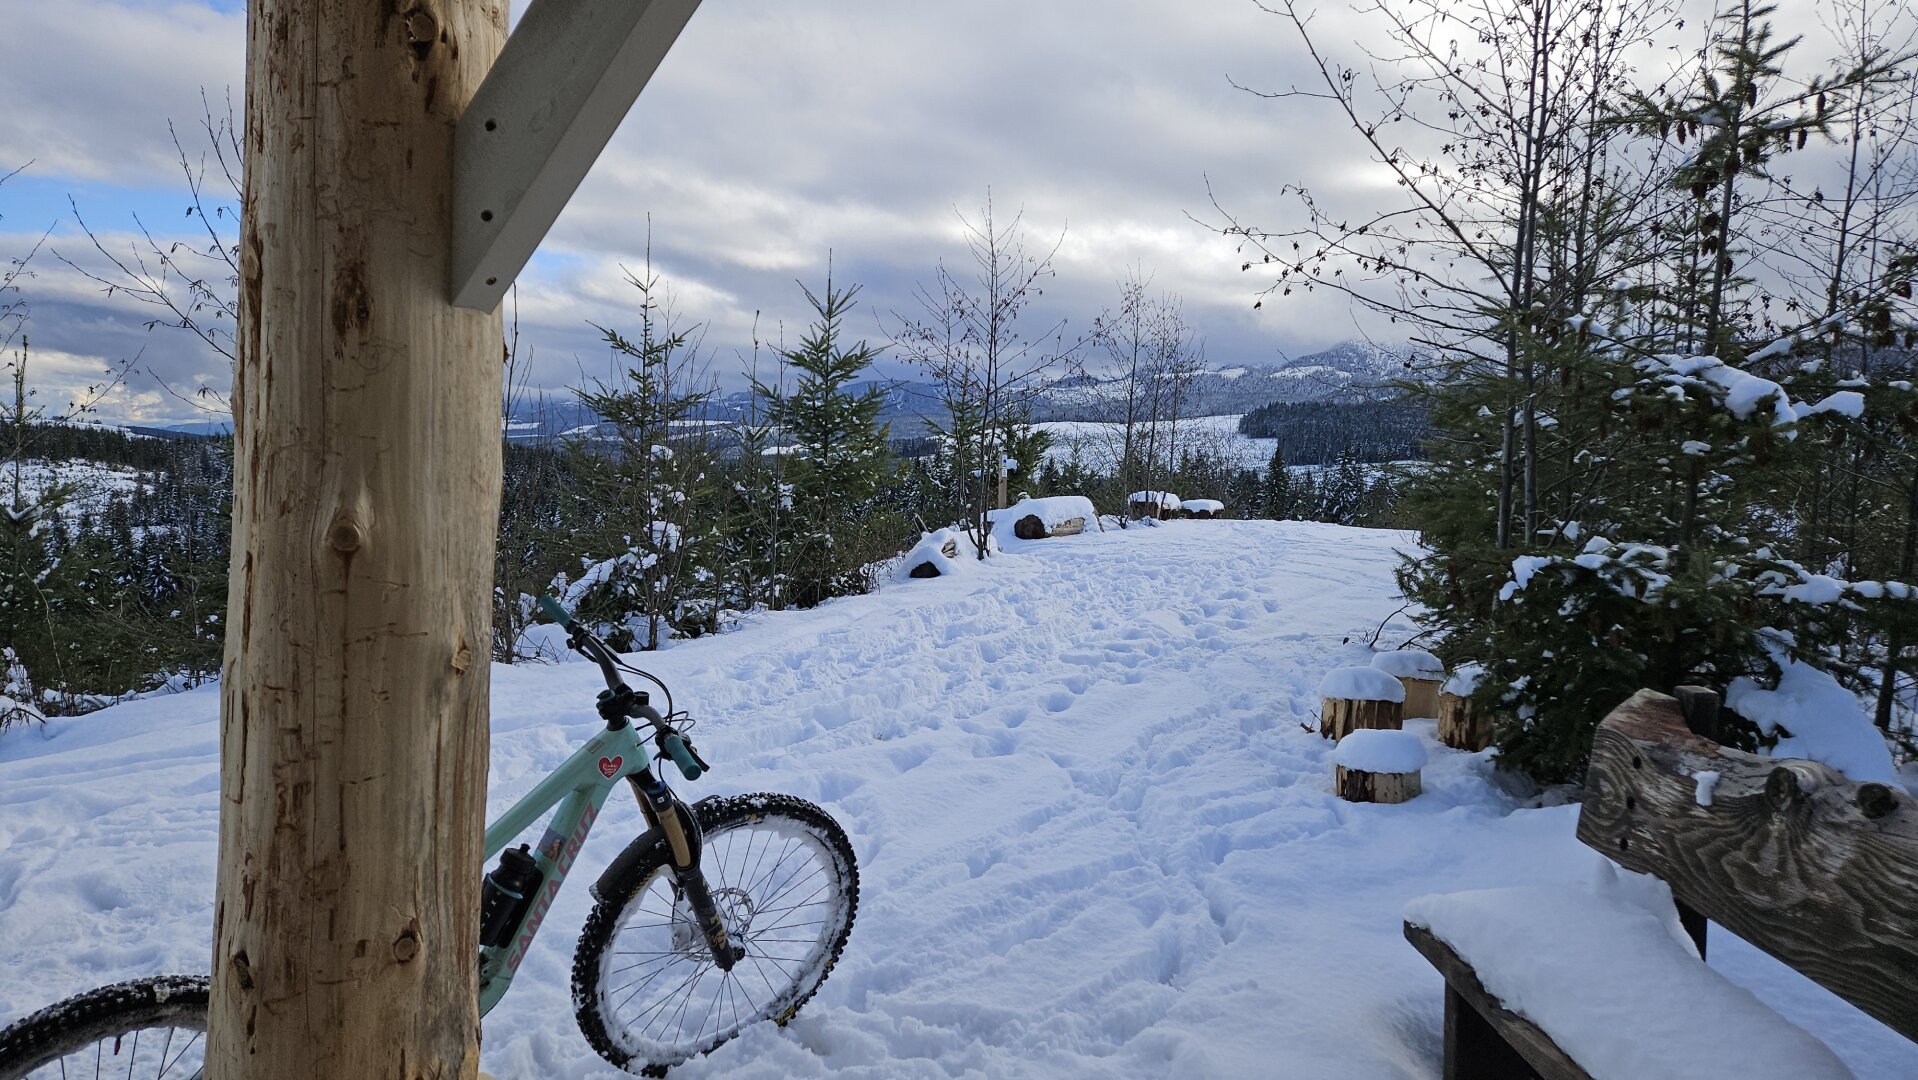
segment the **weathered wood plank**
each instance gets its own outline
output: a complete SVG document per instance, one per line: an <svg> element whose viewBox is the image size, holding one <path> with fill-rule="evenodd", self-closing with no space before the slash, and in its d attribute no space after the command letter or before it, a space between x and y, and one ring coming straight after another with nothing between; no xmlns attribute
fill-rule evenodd
<svg viewBox="0 0 1918 1080"><path fill-rule="evenodd" d="M1765 758L1723 747L1688 730L1674 698L1642 690L1607 717L1597 731L1577 837L1628 869L1656 875L1670 884L1675 897L1906 1035L1918 1040L1918 800L1881 784L1856 784L1817 762ZM1698 772L1718 772L1709 806L1700 806Z"/></svg>
<svg viewBox="0 0 1918 1080"><path fill-rule="evenodd" d="M1527 1019L1504 1008L1482 985L1475 972L1451 947L1424 928L1406 922L1403 929L1405 937L1442 974L1448 986L1444 1080L1590 1080L1590 1075L1566 1054L1542 1029ZM1457 1011L1460 1004L1468 1006L1481 1024ZM1485 1037L1495 1032L1497 1041Z"/></svg>

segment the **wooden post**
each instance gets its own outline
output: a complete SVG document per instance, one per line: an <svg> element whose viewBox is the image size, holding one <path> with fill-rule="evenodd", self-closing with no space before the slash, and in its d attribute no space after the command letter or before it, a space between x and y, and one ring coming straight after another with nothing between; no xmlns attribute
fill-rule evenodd
<svg viewBox="0 0 1918 1080"><path fill-rule="evenodd" d="M233 560L222 699L222 813L207 1072L221 1080L474 1078L477 1068L476 936L488 735L490 585L500 483L500 318L448 304L454 125L506 38L506 6L489 0L253 0L249 7L240 313L234 399L236 433Z"/></svg>
<svg viewBox="0 0 1918 1080"><path fill-rule="evenodd" d="M1706 687L1688 685L1674 687L1674 695L1687 728L1695 735L1717 742L1720 699L1716 692ZM1706 959L1709 921L1706 916L1683 901L1675 898L1675 908L1682 927L1694 943L1700 958Z"/></svg>

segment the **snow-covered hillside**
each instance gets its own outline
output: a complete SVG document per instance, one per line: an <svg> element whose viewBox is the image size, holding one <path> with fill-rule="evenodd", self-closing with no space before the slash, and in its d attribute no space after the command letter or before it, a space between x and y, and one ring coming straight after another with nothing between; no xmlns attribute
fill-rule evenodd
<svg viewBox="0 0 1918 1080"><path fill-rule="evenodd" d="M1406 901L1429 892L1590 878L1600 857L1574 840L1575 807L1533 809L1494 785L1486 758L1440 748L1426 720L1409 724L1426 742L1425 795L1402 806L1353 805L1333 798L1329 744L1300 726L1315 716L1318 679L1362 651L1340 639L1366 634L1393 610L1392 555L1408 536L1305 523L1193 522L1012 545L1006 557L957 577L889 584L878 594L762 618L742 631L643 658L701 720L697 740L716 768L691 793L784 790L822 802L848 827L860 857L865 891L846 955L815 1001L786 1029L757 1029L673 1077L1197 1077L1398 1078L1438 1076L1442 980L1400 936ZM165 970L204 970L209 944L217 804L216 694L199 692L129 704L0 740L0 1021L96 983ZM574 1028L567 988L573 933L589 907L584 884L635 832L637 809L615 798L508 998L486 1023L483 1067L505 1078L611 1076ZM595 729L596 670L570 664L497 669L491 806L502 809ZM1827 1042L1866 1080L1918 1076L1918 1048L1734 938L1714 932L1711 963Z"/></svg>

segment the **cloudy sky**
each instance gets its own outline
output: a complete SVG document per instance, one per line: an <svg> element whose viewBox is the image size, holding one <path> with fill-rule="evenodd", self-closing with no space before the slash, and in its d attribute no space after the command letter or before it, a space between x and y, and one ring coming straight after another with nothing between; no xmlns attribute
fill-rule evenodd
<svg viewBox="0 0 1918 1080"><path fill-rule="evenodd" d="M1187 217L1212 218L1207 181L1225 206L1261 221L1277 216L1280 185L1299 182L1353 206L1377 205L1391 185L1323 110L1305 102L1257 100L1229 80L1278 87L1304 76L1293 31L1248 0L706 0L521 280L517 309L535 383L559 388L607 367L590 322L630 327L634 300L619 267L643 261L650 219L653 259L684 322L702 324L714 373L734 384L754 341L793 340L806 313L797 281L821 282L830 252L839 278L865 286L855 331L881 341L940 260L964 260L959 214L975 214L989 191L1001 215L1019 210L1036 239L1065 238L1035 326L1065 318L1078 331L1116 299L1116 281L1135 265L1182 299L1215 364L1274 362L1370 332L1330 293L1252 311L1258 279L1240 272L1231 244ZM0 256L19 258L50 228L27 283L37 378L60 401L111 363L137 357L178 393L228 385L227 362L183 333L143 326L153 313L104 292L58 259L99 269L68 200L115 253L131 253L136 217L165 242L195 236L168 122L198 156L202 91L220 108L242 93L243 0L0 0L0 172L32 162L0 190ZM102 409L114 419L180 419L193 410L141 375ZM1349 50L1351 16L1339 2L1324 10L1319 29Z"/></svg>

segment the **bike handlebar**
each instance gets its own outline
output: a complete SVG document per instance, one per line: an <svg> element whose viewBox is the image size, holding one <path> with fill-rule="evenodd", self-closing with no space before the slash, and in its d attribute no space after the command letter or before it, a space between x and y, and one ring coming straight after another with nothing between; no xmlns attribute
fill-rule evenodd
<svg viewBox="0 0 1918 1080"><path fill-rule="evenodd" d="M683 738L679 734L675 733L664 737L661 744L667 756L671 758L687 780L696 780L704 771L688 749Z"/></svg>
<svg viewBox="0 0 1918 1080"><path fill-rule="evenodd" d="M571 646L600 665L609 690L617 693L626 690L626 684L620 673L612 649L579 624L551 595L542 595L537 603L541 612L568 631ZM639 704L633 710L635 717L649 721L660 735L659 744L665 755L671 759L688 780L697 779L706 769L691 750L682 735L675 731L661 714L649 704ZM643 695L638 695L635 700L644 701Z"/></svg>

